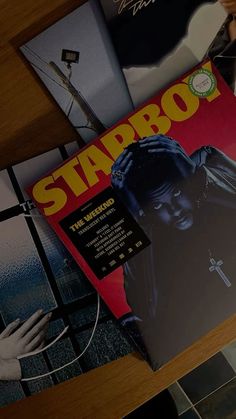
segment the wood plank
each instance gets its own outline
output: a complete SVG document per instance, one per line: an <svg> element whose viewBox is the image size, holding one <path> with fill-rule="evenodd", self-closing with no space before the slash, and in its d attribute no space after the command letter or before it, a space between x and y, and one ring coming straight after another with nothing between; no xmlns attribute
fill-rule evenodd
<svg viewBox="0 0 236 419"><path fill-rule="evenodd" d="M16 419L20 418L29 419L63 419L67 418L74 419L119 419L127 414L154 396L216 353L224 346L236 338L236 316L234 316L222 324L158 371L154 373L145 361L136 354L132 354L110 363L52 388L2 409L1 413L4 419Z"/></svg>

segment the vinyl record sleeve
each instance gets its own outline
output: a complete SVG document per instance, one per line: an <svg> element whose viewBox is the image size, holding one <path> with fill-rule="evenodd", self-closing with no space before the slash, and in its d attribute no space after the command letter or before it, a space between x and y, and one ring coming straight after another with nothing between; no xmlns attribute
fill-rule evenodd
<svg viewBox="0 0 236 419"><path fill-rule="evenodd" d="M126 79L133 101L136 106L145 100L172 81L207 57L212 59L231 89L235 92L236 68L236 39L231 34L230 25L236 26L233 22L234 17L230 12L230 8L224 7L216 0L152 0L148 1L138 0L99 0L107 22L107 26L118 58Z"/></svg>
<svg viewBox="0 0 236 419"><path fill-rule="evenodd" d="M28 41L20 47L20 51L25 57L32 69L37 75L85 142L91 140L111 126L133 109L132 103L128 89L112 44L105 20L98 3L94 0L89 0Z"/></svg>
<svg viewBox="0 0 236 419"><path fill-rule="evenodd" d="M45 170L51 170L71 155L79 150L78 144L74 142L50 151L0 171L0 192L1 196L0 209L0 407L4 406L70 379L129 353L132 349L113 317L102 303L99 313L99 322L91 344L80 359L65 368L64 365L76 359L82 353L89 341L95 322L97 310L97 294L76 262L44 218L38 211L30 198L25 191L26 186L44 174ZM17 361L17 356L21 356L38 349L43 351ZM19 380L44 375L48 375L28 382ZM50 373L60 367L60 371ZM38 310L44 310L41 315Z"/></svg>
<svg viewBox="0 0 236 419"><path fill-rule="evenodd" d="M50 224L120 323L127 331L136 346L148 361L155 371L226 319L235 313L236 287L235 236L236 150L235 143L236 121L235 117L236 107L235 97L211 61L204 61L163 90L65 162L43 176L28 188L28 192Z"/></svg>

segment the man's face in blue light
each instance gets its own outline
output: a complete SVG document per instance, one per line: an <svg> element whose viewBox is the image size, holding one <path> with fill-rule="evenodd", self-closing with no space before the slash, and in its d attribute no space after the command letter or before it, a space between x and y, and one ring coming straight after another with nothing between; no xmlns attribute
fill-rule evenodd
<svg viewBox="0 0 236 419"><path fill-rule="evenodd" d="M171 185L170 183L165 183L159 189L154 189L148 193L148 198L151 204L152 214L159 219L162 223L181 231L187 230L192 227L193 223L193 205L190 199L187 195L182 189L175 185Z"/></svg>

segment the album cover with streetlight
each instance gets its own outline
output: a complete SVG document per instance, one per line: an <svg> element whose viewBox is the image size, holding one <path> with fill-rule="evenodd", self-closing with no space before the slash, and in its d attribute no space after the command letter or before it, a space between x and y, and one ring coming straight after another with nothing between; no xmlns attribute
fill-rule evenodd
<svg viewBox="0 0 236 419"><path fill-rule="evenodd" d="M236 177L235 117L236 107L235 97L211 61L204 61L146 102L73 156L34 182L28 189L29 194L37 206L134 343L155 371L236 312L236 289L235 278L236 268L234 251L235 245Z"/></svg>
<svg viewBox="0 0 236 419"><path fill-rule="evenodd" d="M119 65L102 12L96 0L89 0L33 38L20 47L20 50L32 68L37 74L77 131L85 143L100 134L115 123L127 113L133 109L129 92L122 72Z"/></svg>

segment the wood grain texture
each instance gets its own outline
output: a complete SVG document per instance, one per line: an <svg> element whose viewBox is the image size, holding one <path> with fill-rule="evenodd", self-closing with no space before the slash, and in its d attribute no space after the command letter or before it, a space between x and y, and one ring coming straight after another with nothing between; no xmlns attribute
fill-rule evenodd
<svg viewBox="0 0 236 419"><path fill-rule="evenodd" d="M154 374L145 362L136 354L129 355L102 367L93 370L85 374L24 400L2 409L0 413L4 419L17 419L21 418L28 419L62 419L66 418L75 419L119 419L130 412L186 374L197 366L216 353L224 346L236 338L236 315L222 324Z"/></svg>
<svg viewBox="0 0 236 419"><path fill-rule="evenodd" d="M35 3L31 0L0 0L1 13L0 18L0 73L1 87L0 108L1 112L0 127L0 168L24 160L44 151L51 149L58 145L78 138L77 134L40 82L18 51L18 47L79 5L84 2L80 0L39 0ZM217 352L224 346L236 338L236 316L228 320L156 373L152 372L146 363L134 354L130 355L29 398L2 409L0 413L3 419L45 419L76 419L80 418L113 419L121 418L184 375Z"/></svg>

